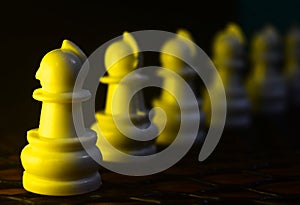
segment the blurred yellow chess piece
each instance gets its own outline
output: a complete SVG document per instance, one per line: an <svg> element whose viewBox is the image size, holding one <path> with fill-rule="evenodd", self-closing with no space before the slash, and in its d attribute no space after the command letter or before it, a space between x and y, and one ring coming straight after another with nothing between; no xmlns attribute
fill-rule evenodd
<svg viewBox="0 0 300 205"><path fill-rule="evenodd" d="M229 23L224 30L220 31L215 37L213 42L212 59L215 65L222 80L221 82L215 79L211 85L215 95L218 96L218 92L222 91L221 87L224 86L227 102L227 114L226 119L225 128L230 129L247 128L250 124L250 103L246 95L246 90L241 77L242 72L245 67L244 54L245 38L243 33L240 27L233 23ZM210 99L207 92L204 99L204 109L207 115L207 123L209 126L218 126L218 122L216 125L210 125L210 114L211 110Z"/></svg>
<svg viewBox="0 0 300 205"><path fill-rule="evenodd" d="M158 71L157 75L162 78L162 88L168 88L168 91L162 89L161 94L157 99L154 99L152 103L153 107L159 107L165 111L167 118L165 127L161 134L157 137L156 142L159 146L165 147L170 145L175 139L179 131L181 120L181 111L189 112L189 119L185 120L191 120L195 119L195 115L199 115L197 111L190 109L192 101L185 98L186 91L184 86L180 84L177 79L171 76L165 76L164 72ZM195 72L187 63L193 61L196 55L196 50L192 36L186 29L177 29L177 36L168 40L162 47L160 55L160 60L162 68L168 69L178 74L189 85L196 95L195 77L198 75ZM164 124L165 121L157 116L154 116L153 121L159 125ZM174 96L181 99L183 103L183 107L179 107L176 99ZM203 137L203 130L200 129L197 140ZM198 98L199 107L201 109L201 99ZM203 120L203 114L200 110L200 116ZM169 53L175 54L173 56Z"/></svg>
<svg viewBox="0 0 300 205"><path fill-rule="evenodd" d="M93 159L101 159L101 153L95 144L97 139L96 133L84 127L81 109L81 103L87 100L91 95L88 90L81 90L77 92L73 92L73 88L79 71L86 58L85 54L73 43L67 40L64 40L60 49L56 49L46 54L43 58L35 77L40 81L42 88L34 90L33 98L43 102L41 112L39 128L28 131L27 136L29 144L22 150L21 157L22 164L25 170L23 177L23 185L25 189L31 192L46 195L61 196L81 194L96 190L101 184L101 179L98 172L99 166ZM73 115L78 118L79 125L77 134L73 122ZM93 156L89 155L93 152Z"/></svg>
<svg viewBox="0 0 300 205"><path fill-rule="evenodd" d="M284 49L285 53L285 68L284 73L288 79L289 78L293 75L294 75L297 70L297 68L299 64L300 58L299 60L300 51L299 47L300 37L300 28L296 27L289 30L289 31L285 37L285 44Z"/></svg>
<svg viewBox="0 0 300 205"><path fill-rule="evenodd" d="M289 99L288 99L291 110L299 109L300 107L300 94L299 96L300 88L300 27L292 27L287 33L285 37L285 65L284 72L285 76L288 86L288 95Z"/></svg>
<svg viewBox="0 0 300 205"><path fill-rule="evenodd" d="M120 131L114 119L125 119L129 111L130 119L133 123L132 125L123 121L121 126L127 130L130 134L138 137L140 135L133 129L133 124L137 127L141 129L148 127L149 132L149 136L154 136L157 131L157 127L149 122L147 113L143 99L143 93L139 92L130 100L130 89L138 85L145 80L149 79L145 76L135 73L132 74L130 78L130 82L126 81L122 82L121 81L126 75L135 70L138 64L138 46L135 40L131 34L125 31L122 39L111 44L107 49L105 53L105 64L108 74L100 79L101 83L108 84L105 109L96 113L96 118L97 122L90 127L97 132L98 136L102 136L113 146L118 150L127 154L134 155L147 155L156 153L156 148L153 140L147 141L137 141L129 138ZM122 159L118 158L119 155L112 151L98 138L97 145L101 150L103 157L103 161L119 163L122 163ZM130 102L130 107L128 111L125 102ZM118 95L115 93L118 88Z"/></svg>
<svg viewBox="0 0 300 205"><path fill-rule="evenodd" d="M251 43L250 54L250 58L252 66L251 72L248 79L247 86L250 98L252 102L253 112L257 115L272 115L283 114L286 109L286 102L287 92L286 88L285 81L281 73L282 57L282 45L281 38L279 34L273 26L267 26L259 32L255 34L253 38Z"/></svg>

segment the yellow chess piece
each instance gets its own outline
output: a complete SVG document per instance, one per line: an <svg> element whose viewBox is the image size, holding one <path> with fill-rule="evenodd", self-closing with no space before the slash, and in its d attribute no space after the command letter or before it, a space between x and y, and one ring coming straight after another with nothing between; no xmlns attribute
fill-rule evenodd
<svg viewBox="0 0 300 205"><path fill-rule="evenodd" d="M291 29L290 29L288 33L286 34L285 39L284 51L285 57L285 68L284 72L285 76L289 79L290 78L296 73L299 66L299 60L300 62L299 56L300 52L299 51L300 33L300 28L296 27Z"/></svg>
<svg viewBox="0 0 300 205"><path fill-rule="evenodd" d="M253 112L257 115L272 115L283 114L286 109L286 103L287 92L285 83L286 83L281 73L282 51L281 37L274 27L270 26L267 26L259 32L255 34L251 42L250 53L252 68L248 78L247 87L252 104Z"/></svg>
<svg viewBox="0 0 300 205"><path fill-rule="evenodd" d="M159 71L157 75L162 78L162 87L169 88L168 92L162 88L161 95L156 99L152 102L153 107L159 107L165 111L167 117L166 124L164 129L156 139L156 143L160 146L165 147L170 145L175 139L178 133L180 127L181 119L181 111L185 110L185 111L189 112L189 119L185 120L193 120L195 116L199 114L199 113L189 108L193 102L185 98L185 87L179 83L177 79L171 76L165 76L164 72ZM168 69L176 73L183 78L186 83L190 85L191 89L195 91L195 72L192 68L187 65L186 61L192 61L196 54L196 49L191 41L193 40L191 34L187 30L183 29L179 29L177 32L177 36L168 40L162 47L160 55L160 61L163 68ZM159 125L163 124L164 120L157 116L153 116L153 122ZM175 96L183 101L183 107L179 107ZM201 104L200 98L198 99L200 106ZM167 54L172 52L174 55ZM201 138L203 133L201 131ZM203 117L202 113L200 117Z"/></svg>
<svg viewBox="0 0 300 205"><path fill-rule="evenodd" d="M33 98L43 102L41 112L39 128L31 130L27 132L27 137L29 144L22 150L21 157L22 164L24 168L23 181L23 185L25 189L31 192L46 195L61 196L81 194L96 190L101 184L101 179L98 172L99 166L93 159L101 159L101 154L96 145L97 136L95 132L84 127L81 109L81 103L87 100L91 95L88 90L81 90L77 92L73 92L74 83L82 65L86 58L85 54L73 43L67 40L64 40L60 49L56 49L46 54L43 58L35 77L40 81L42 88L34 90ZM73 121L73 115L77 117L80 123L78 129L80 134L76 133ZM89 153L93 153L92 158Z"/></svg>
<svg viewBox="0 0 300 205"><path fill-rule="evenodd" d="M212 59L215 65L222 80L220 83L215 77L211 85L215 95L218 96L218 92L224 90L220 88L222 87L223 85L226 93L227 103L227 113L225 127L230 129L235 128L245 128L249 127L251 119L250 118L250 103L248 98L247 98L245 86L241 77L242 72L245 67L244 54L244 49L245 39L241 29L239 26L233 23L229 23L225 29L218 33L215 37L213 44L212 55ZM210 105L210 99L207 92L204 99L204 109L207 114L207 120L206 122L208 126L218 126L218 122L214 125L210 124L210 114L211 110Z"/></svg>
<svg viewBox="0 0 300 205"><path fill-rule="evenodd" d="M123 121L122 127L125 127L130 134L138 137L140 135L131 127L134 125L141 129L149 127L149 136L154 136L157 132L157 128L154 124L148 125L150 124L143 100L143 92L138 92L130 101L129 96L130 90L134 86L138 86L140 82L147 80L147 77L134 73L131 77L131 82L120 82L126 75L135 70L138 64L138 47L135 38L125 31L122 39L111 44L107 49L105 53L105 64L108 74L100 79L101 83L108 84L105 109L97 112L96 117L97 122L90 127L97 132L98 136L102 136L112 145L118 150L127 154L134 155L147 155L156 153L156 148L153 140L147 141L137 141L129 138L122 133L117 126L114 119L118 118L119 119L126 118L128 110L130 118L133 124L129 124ZM103 161L119 163L122 163L122 159L118 158L115 152L109 150L109 148L98 139L97 145L101 150ZM126 103L123 102L131 102L129 110L126 107ZM117 89L119 90L117 96L115 93Z"/></svg>
<svg viewBox="0 0 300 205"><path fill-rule="evenodd" d="M290 107L294 107L290 110L292 110L295 108L299 109L300 105L300 97L298 93L300 92L300 28L298 27L292 27L287 33L285 37L285 59L284 74L287 82L288 88L288 95L289 99L288 99Z"/></svg>

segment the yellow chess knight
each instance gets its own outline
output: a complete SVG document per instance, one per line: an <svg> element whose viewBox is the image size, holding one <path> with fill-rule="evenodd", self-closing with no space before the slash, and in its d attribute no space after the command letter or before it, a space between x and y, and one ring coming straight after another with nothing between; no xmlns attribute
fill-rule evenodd
<svg viewBox="0 0 300 205"><path fill-rule="evenodd" d="M221 31L216 34L212 47L212 58L215 65L222 80L221 83L216 76L212 76L211 88L215 96L218 97L220 92L222 92L224 86L226 95L227 107L225 129L245 129L249 127L251 123L251 118L250 111L251 105L247 95L246 89L242 78L242 74L245 68L245 62L244 58L245 52L245 40L244 35L240 27L233 23L229 23L224 30ZM211 122L211 105L210 98L207 91L204 96L204 104L203 108L207 115L207 120L206 122L207 126L213 126L217 127L221 125L218 119L213 125ZM219 115L219 107L217 107L216 114Z"/></svg>
<svg viewBox="0 0 300 205"><path fill-rule="evenodd" d="M73 195L86 193L97 189L101 184L101 179L98 172L99 166L92 158L101 159L101 154L96 145L97 136L95 132L84 127L81 106L82 102L88 100L91 95L88 90L81 90L73 93L74 84L78 73L83 63L86 59L85 54L73 43L65 39L60 49L56 49L46 54L43 58L35 77L40 81L42 88L34 90L33 98L43 102L41 112L39 128L31 130L27 132L27 137L29 144L22 150L21 157L22 164L24 168L23 183L24 188L30 192L47 195L60 196ZM76 133L73 121L73 115L78 117L79 126L78 128L79 132ZM74 106L72 111L72 105Z"/></svg>
<svg viewBox="0 0 300 205"><path fill-rule="evenodd" d="M150 124L143 99L143 92L138 92L131 100L129 94L131 88L138 86L143 81L148 80L147 76L135 73L131 74L130 80L121 82L122 79L128 74L136 69L138 65L138 46L135 40L131 34L124 32L122 39L111 44L107 49L105 53L105 66L108 72L108 76L101 77L100 82L108 85L106 97L106 104L104 110L101 110L96 113L96 118L97 122L90 127L98 133L98 138L97 145L100 149L105 162L122 163L123 161L119 154L117 154L116 150L111 150L109 146L102 141L105 140L117 150L127 154L140 156L154 154L156 151L154 140L144 141L139 141L129 138L125 134L120 131L115 119L119 119L121 121L121 125L129 134L138 138L140 134L135 128L142 129L147 128L147 133L150 136L154 136L158 132L157 128L154 124ZM133 123L133 125L124 120L128 115L128 111L130 119ZM129 102L129 108L127 107L125 102ZM119 90L117 95L116 92L117 88Z"/></svg>
<svg viewBox="0 0 300 205"><path fill-rule="evenodd" d="M174 141L178 133L181 122L181 112L185 112L188 113L189 118L185 120L192 122L197 118L196 116L200 114L195 110L192 109L194 102L192 100L185 97L186 92L185 88L177 79L172 76L166 76L163 72L159 71L155 74L162 78L162 82L163 88L169 88L169 91L162 89L161 95L152 102L153 107L161 107L165 112L167 117L167 121L164 129L158 137L157 136L156 143L162 147L167 147ZM191 41L193 40L191 35L186 29L179 29L177 32L177 36L172 38L165 42L165 43L162 47L160 55L160 60L162 67L174 72L180 76L184 81L188 83L192 90L195 92L196 88L195 81L196 73L184 60L188 59L192 61L196 56L196 49ZM197 102L199 106L201 120L205 117L201 111L202 102L201 97L197 96ZM155 115L153 118L154 123L158 125L163 124L163 119ZM200 142L203 137L202 125L199 125L199 133L196 142ZM182 99L182 107L180 107L175 97ZM185 131L189 134L189 129ZM170 55L169 53L173 53L175 55Z"/></svg>
<svg viewBox="0 0 300 205"><path fill-rule="evenodd" d="M270 116L278 115L282 115L286 112L287 106L287 92L286 81L282 75L281 70L282 56L282 52L281 48L282 44L281 37L275 28L269 25L260 31L255 34L251 42L250 53L251 53L250 58L253 68L252 68L247 80L247 87L249 95L253 105L252 108L255 115Z"/></svg>

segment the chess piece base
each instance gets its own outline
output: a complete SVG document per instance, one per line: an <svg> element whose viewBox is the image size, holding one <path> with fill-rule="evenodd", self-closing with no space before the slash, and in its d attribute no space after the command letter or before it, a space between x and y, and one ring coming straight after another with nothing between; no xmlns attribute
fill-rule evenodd
<svg viewBox="0 0 300 205"><path fill-rule="evenodd" d="M24 168L23 183L24 188L28 191L39 194L57 196L62 196L82 194L98 189L101 184L100 174L98 173L99 165L94 159L101 159L101 153L95 144L97 139L96 133L90 130L86 132L85 137L61 138L48 138L40 136L38 129L28 130L27 137L29 144L22 150L21 157L22 164Z"/></svg>
<svg viewBox="0 0 300 205"><path fill-rule="evenodd" d="M125 151L120 150L120 147L114 147L112 144L111 146L117 150L113 151L108 147L107 148L106 144L102 141L107 139L101 139L99 138L104 136L102 136L97 123L94 123L91 127L91 129L95 131L98 135L97 145L101 151L103 161L105 162L109 162L122 163L123 159L120 158L120 153L119 155L118 151L125 153L124 154L139 156L145 156L154 154L157 150L155 144L153 143L146 143L139 147L134 148L134 146L129 149Z"/></svg>
<svg viewBox="0 0 300 205"><path fill-rule="evenodd" d="M156 146L154 140L144 141L137 141L129 138L122 133L116 125L112 115L109 115L103 112L98 112L96 115L97 122L92 125L91 129L95 131L98 136L97 145L101 151L103 158L103 162L111 162L122 163L123 159L121 153L138 156L142 156L151 155L156 153ZM147 121L147 115L136 115L131 115L131 120L137 124L127 124L126 120L122 122L122 115L118 116L121 120L122 125L129 131L130 135L137 136L140 134L136 133L132 126L136 126L142 129L148 126ZM153 136L157 133L157 129L155 125L151 124L148 128L149 132L148 131L149 136ZM100 122L106 122L104 123Z"/></svg>
<svg viewBox="0 0 300 205"><path fill-rule="evenodd" d="M99 173L95 173L91 176L86 178L81 179L72 181L56 180L52 180L41 178L37 176L30 174L25 171L23 174L23 185L25 190L38 194L40 194L52 196L65 196L82 194L97 190L101 185L101 179Z"/></svg>

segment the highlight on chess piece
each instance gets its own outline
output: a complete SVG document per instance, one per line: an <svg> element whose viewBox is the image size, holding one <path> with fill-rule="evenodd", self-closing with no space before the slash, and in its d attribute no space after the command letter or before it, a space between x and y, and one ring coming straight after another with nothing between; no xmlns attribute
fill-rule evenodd
<svg viewBox="0 0 300 205"><path fill-rule="evenodd" d="M268 25L263 29L259 32L255 34L252 40L250 50L250 58L252 66L250 73L248 78L247 87L252 104L253 111L256 115L265 116L263 117L283 115L286 111L287 107L287 90L285 80L282 74L282 44L281 39L279 34L274 27Z"/></svg>
<svg viewBox="0 0 300 205"><path fill-rule="evenodd" d="M154 99L152 103L153 107L161 107L165 112L167 117L167 121L164 129L160 135L157 138L156 142L159 146L164 147L169 146L176 138L181 121L181 112L187 112L189 117L188 122L194 121L196 117L200 113L200 122L198 134L196 142L202 141L204 136L203 127L201 123L204 118L204 114L201 111L202 100L200 94L196 93L196 87L195 80L197 75L193 68L188 65L184 59L190 59L192 62L196 56L196 49L191 35L186 29L178 29L176 36L166 41L161 50L160 56L160 60L162 67L174 72L178 74L184 81L188 83L197 98L200 112L197 111L192 109L194 102L192 100L185 97L185 90L183 85L175 78L169 75L165 76L164 71L160 70L155 74L162 78L162 88L171 88L170 92L162 89L161 94L158 98ZM154 115L153 122L157 124L163 124L162 119ZM179 106L175 97L182 99L182 106ZM170 51L176 55L169 55Z"/></svg>
<svg viewBox="0 0 300 205"><path fill-rule="evenodd" d="M104 60L105 66L109 75L100 78L100 82L108 85L106 97L106 104L104 110L101 110L96 113L96 122L90 127L94 130L107 141L118 150L130 155L142 156L154 154L156 151L154 140L144 141L138 141L130 138L125 134L127 133L137 138L140 134L134 129L134 125L140 129L148 128L147 129L149 136L156 136L158 131L156 126L149 121L147 112L143 98L143 92L138 92L131 100L129 94L133 87L139 87L139 84L148 80L147 76L136 73L133 73L129 81L121 81L125 76L136 69L138 64L138 55L139 49L135 40L131 34L125 31L122 39L114 42L106 49ZM97 143L98 146L101 150L104 162L123 163L125 162L118 157L118 153L110 151L110 148L105 145L99 136ZM129 116L133 124L128 123L126 120L128 109L125 102L130 102ZM125 129L126 133L121 132L120 127L118 127L116 122L120 122L121 126ZM115 94L115 90L119 90L118 94ZM132 53L131 55L127 55L127 53Z"/></svg>
<svg viewBox="0 0 300 205"><path fill-rule="evenodd" d="M101 178L98 172L99 166L93 159L96 158L101 158L101 154L96 145L97 136L95 132L89 129L86 129L83 122L81 106L82 102L88 100L91 95L89 91L82 89L74 93L73 90L77 75L86 59L85 55L80 48L70 41L64 39L61 48L53 50L45 55L36 74L36 78L40 81L42 88L34 90L33 98L43 103L40 118L39 128L33 129L27 132L27 137L29 144L22 150L21 157L21 161L24 168L23 181L23 185L25 189L31 192L45 195L62 196L82 194L98 189L101 184ZM75 131L72 112L76 112L77 120L81 127L77 127L80 132ZM89 156L91 152L95 156ZM85 145L83 149L82 142Z"/></svg>
<svg viewBox="0 0 300 205"><path fill-rule="evenodd" d="M227 101L227 114L225 126L226 129L240 129L238 128L244 129L249 127L251 123L250 110L250 102L247 96L246 89L242 77L242 73L245 68L245 61L244 57L245 53L244 49L245 43L245 39L242 31L239 26L233 23L229 23L225 29L216 35L213 44L213 54L212 58L215 65L222 79L224 85ZM204 99L204 109L207 116L207 124L211 126L217 126L210 123L210 119L211 113L209 95L208 97L207 92ZM211 85L213 90L214 95L218 96L218 94L223 85L221 85L219 81L214 80Z"/></svg>

